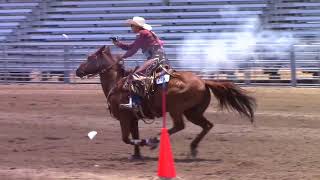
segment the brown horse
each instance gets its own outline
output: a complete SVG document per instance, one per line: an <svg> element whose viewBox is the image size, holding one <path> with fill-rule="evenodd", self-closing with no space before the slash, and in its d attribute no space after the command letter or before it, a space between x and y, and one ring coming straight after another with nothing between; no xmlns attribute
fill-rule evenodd
<svg viewBox="0 0 320 180"><path fill-rule="evenodd" d="M253 122L254 115L255 99L247 95L245 91L238 87L234 84L229 82L216 82L202 79L190 72L174 72L167 86L166 96L167 98L167 111L172 118L173 126L169 131L170 135L175 133L184 129L185 125L183 119L183 115L191 122L201 127L203 131L191 142L191 155L196 156L198 144L213 126L204 116L204 112L208 107L211 99L210 90L218 100L221 108L229 108L235 110L241 114L247 116ZM128 144L134 145L134 153L133 158L141 158L140 147L145 145L153 147L158 142L155 138L149 139L139 139L138 118L131 110L120 108L119 103L126 103L128 100L128 92L124 91L119 85L123 78L128 75L120 61L119 56L115 56L111 55L110 49L104 46L96 52L88 57L86 61L80 65L76 72L77 77L81 77L99 74L102 87L105 95L109 104L109 109L111 114L120 121L123 141ZM152 97L147 104L143 104L144 109L149 106L153 113L150 118L161 117L161 86L157 86ZM131 133L133 139L128 138Z"/></svg>

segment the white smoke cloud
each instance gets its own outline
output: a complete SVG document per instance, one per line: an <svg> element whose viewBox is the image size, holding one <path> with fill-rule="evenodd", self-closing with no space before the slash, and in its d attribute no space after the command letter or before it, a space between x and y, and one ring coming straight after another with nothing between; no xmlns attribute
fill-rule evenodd
<svg viewBox="0 0 320 180"><path fill-rule="evenodd" d="M220 69L228 69L237 67L240 61L244 62L250 59L257 62L258 58L254 54L256 50L263 46L264 51L268 52L267 55L274 59L281 58L281 54L288 52L290 48L296 41L290 33L282 33L278 31L265 30L261 27L262 21L259 17L254 15L246 19L246 21L238 22L241 28L239 32L222 32L213 34L211 39L200 34L194 33L187 34L184 39L182 45L177 48L178 67L185 68L196 68L197 70L208 71L216 71ZM231 17L237 16L238 12L236 8L232 7L228 11L224 10L221 14L222 18L226 17L230 18Z"/></svg>

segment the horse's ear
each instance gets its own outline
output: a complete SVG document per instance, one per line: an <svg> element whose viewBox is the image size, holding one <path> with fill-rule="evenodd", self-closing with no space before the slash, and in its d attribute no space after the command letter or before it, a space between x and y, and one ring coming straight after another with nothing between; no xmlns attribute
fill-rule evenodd
<svg viewBox="0 0 320 180"><path fill-rule="evenodd" d="M99 54L103 52L105 48L105 44L104 46L100 47L98 51L97 50L96 54Z"/></svg>
<svg viewBox="0 0 320 180"><path fill-rule="evenodd" d="M106 46L106 47L103 52L104 53L108 55L111 55L111 51L109 46Z"/></svg>

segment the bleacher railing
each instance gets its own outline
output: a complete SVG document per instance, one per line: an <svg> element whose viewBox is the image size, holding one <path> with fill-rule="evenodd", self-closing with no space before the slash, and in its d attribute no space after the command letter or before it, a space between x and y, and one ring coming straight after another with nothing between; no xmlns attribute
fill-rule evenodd
<svg viewBox="0 0 320 180"><path fill-rule="evenodd" d="M188 56L189 53L191 58L185 59L180 59L178 54L179 44L170 44L166 46L166 51L169 59L169 63L177 70L182 71L192 71L203 78L224 81L232 81L241 85L292 86L305 86L320 87L320 44L306 45L301 44L293 45L288 49L282 52L276 52L277 56L273 56L274 52L263 51L257 47L253 54L252 52L246 56L240 56L235 52L230 52L232 58L222 61L212 63L196 57L202 57L196 52L183 52ZM99 83L98 77L83 80L75 76L75 69L86 59L88 54L92 53L103 44L77 45L72 44L60 45L40 45L2 45L0 51L0 83ZM142 63L143 59L141 54L139 54L125 61L125 66L131 68ZM117 53L121 52L112 46L112 52Z"/></svg>

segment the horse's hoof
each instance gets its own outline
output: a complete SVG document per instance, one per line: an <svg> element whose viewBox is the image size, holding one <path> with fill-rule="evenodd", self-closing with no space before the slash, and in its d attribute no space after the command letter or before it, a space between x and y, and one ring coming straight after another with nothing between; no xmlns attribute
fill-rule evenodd
<svg viewBox="0 0 320 180"><path fill-rule="evenodd" d="M150 148L150 150L153 150L157 148L159 144L160 140L159 142L158 138L151 138L150 140L149 138L148 145Z"/></svg>
<svg viewBox="0 0 320 180"><path fill-rule="evenodd" d="M155 144L151 146L150 145L150 150L154 150L157 149L158 145L159 144Z"/></svg>
<svg viewBox="0 0 320 180"><path fill-rule="evenodd" d="M132 155L128 158L130 161L134 161L143 160L143 157L140 155Z"/></svg>

